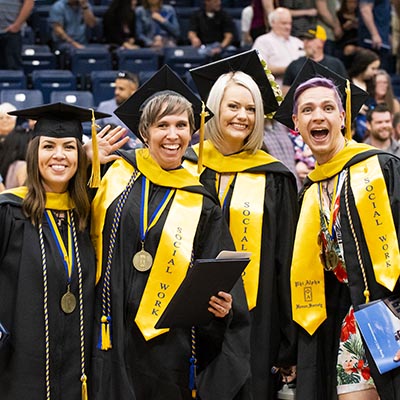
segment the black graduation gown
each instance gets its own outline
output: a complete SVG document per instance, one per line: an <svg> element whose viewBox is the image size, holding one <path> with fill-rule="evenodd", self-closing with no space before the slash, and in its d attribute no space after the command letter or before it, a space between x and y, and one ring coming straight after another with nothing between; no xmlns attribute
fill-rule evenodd
<svg viewBox="0 0 400 400"><path fill-rule="evenodd" d="M261 261L257 302L257 306L250 311L251 319L251 356L252 390L254 399L274 399L279 377L271 372L272 366L288 366L296 364L296 328L292 321L291 314L290 283L290 273L291 259L298 213L297 190L294 175L279 161L242 171L249 173L266 174L266 181L261 250ZM218 198L216 191L216 171L207 168L201 173L200 181L214 197ZM229 225L229 209L235 181L227 193L224 216ZM197 157L193 150L188 150L185 155L189 161L197 162Z"/></svg>
<svg viewBox="0 0 400 400"><path fill-rule="evenodd" d="M325 272L325 286L327 313L327 318L311 337L304 329L299 328L298 358L297 369L297 400L332 400L337 399L336 386L336 366L341 327L342 322L351 305L356 306L365 303L364 292L364 283L357 257L355 244L351 231L345 205L344 186L341 191L340 208L340 219L344 248L345 260L349 283L348 285L340 283L333 273ZM400 159L386 153L379 152L379 159L390 200L397 237L400 238ZM355 205L353 192L349 186L349 202L350 210L358 240L361 247L361 254L366 272L369 288L371 301L388 296L392 293L376 282L359 217ZM381 400L400 400L400 367L382 375L378 371L367 349L367 356L372 375ZM378 152L371 151L356 156L347 163L345 169ZM400 288L398 283L393 293L400 294ZM310 180L304 186L309 187Z"/></svg>
<svg viewBox="0 0 400 400"><path fill-rule="evenodd" d="M94 369L96 386L94 394L94 400L169 400L192 399L189 387L189 360L191 356L191 329L173 329L146 342L134 320L149 276L149 272L138 272L132 265L132 258L141 248L139 225L140 217L141 177L135 183L123 208L116 240L111 272L112 334L112 349L104 351L95 348ZM250 375L248 337L251 330L242 280L239 280L232 290L233 302L233 313L224 319L215 318L209 325L196 327L196 356L198 360L198 372L197 381L199 398L203 400L249 399L248 383ZM223 249L233 250L234 246L220 209L200 185L182 189L204 194L202 210L194 241L194 258L213 258ZM149 231L145 241L145 248L154 258L171 201L154 227ZM103 272L106 261L111 224L117 202L116 198L108 209L103 230ZM158 206L168 187L159 186L151 183L149 197L149 215ZM121 152L128 162L136 166L135 152ZM98 305L100 301L104 275L98 285ZM96 324L98 333L100 312L97 312Z"/></svg>
<svg viewBox="0 0 400 400"><path fill-rule="evenodd" d="M0 400L15 400L19 399L42 400L46 398L45 374L45 329L43 305L44 299L42 261L38 230L23 214L21 208L22 199L10 194L0 194L0 320L10 332L10 339L4 348L0 350ZM45 218L43 224L44 241L46 252L48 280L48 295L50 350L50 369L51 399L64 400L81 400L81 347L78 303L74 313L67 315L60 309L60 299L66 291L66 275L62 260ZM93 248L90 240L89 232L77 232L83 278L84 321L86 376L89 372L95 281L95 261ZM76 267L72 276L71 291L78 297L78 281Z"/></svg>

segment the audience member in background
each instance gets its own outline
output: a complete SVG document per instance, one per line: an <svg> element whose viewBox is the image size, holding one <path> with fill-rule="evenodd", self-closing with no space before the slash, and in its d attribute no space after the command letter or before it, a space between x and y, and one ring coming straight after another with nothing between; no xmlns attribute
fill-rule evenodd
<svg viewBox="0 0 400 400"><path fill-rule="evenodd" d="M119 125L126 128L130 137L129 143L125 146L125 149L137 147L141 143L138 139L135 132L131 132L127 126L114 114L114 111L138 89L139 85L139 80L136 74L125 71L120 71L117 75L115 82L114 98L101 102L97 108L97 111L111 114L111 117L100 119L96 122L103 127L108 124L113 125Z"/></svg>
<svg viewBox="0 0 400 400"><path fill-rule="evenodd" d="M398 112L393 115L393 123L392 121L393 129L393 138L398 141L400 140L400 112Z"/></svg>
<svg viewBox="0 0 400 400"><path fill-rule="evenodd" d="M368 92L372 85L372 80L376 74L380 66L380 60L378 55L372 50L361 48L355 52L352 59L351 66L348 70L349 78L355 85ZM366 113L369 106L373 101L371 93L369 93L371 96L367 103L360 110L355 121L355 132L353 139L359 142L362 142L364 138L366 127Z"/></svg>
<svg viewBox="0 0 400 400"><path fill-rule="evenodd" d="M287 93L291 85L304 64L307 58L309 58L334 71L343 76L347 76L347 72L344 65L340 59L326 54L324 51L326 39L326 31L320 24L313 28L303 34L305 55L291 62L286 69L283 80L283 93Z"/></svg>
<svg viewBox="0 0 400 400"><path fill-rule="evenodd" d="M5 102L1 104L0 105L0 143L3 142L4 138L12 131L13 131L16 126L17 122L17 117L8 114L9 112L17 110L15 109L17 108L10 103L6 102ZM1 149L1 144L0 147Z"/></svg>
<svg viewBox="0 0 400 400"><path fill-rule="evenodd" d="M341 38L336 39L335 48L335 55L343 61L346 68L350 67L349 57L358 49L358 16L357 12L358 6L358 0L342 0L341 5L336 14L342 28L343 34Z"/></svg>
<svg viewBox="0 0 400 400"><path fill-rule="evenodd" d="M379 104L375 107L368 110L366 118L367 136L364 142L385 151L400 157L400 145L398 141L393 138L393 116L386 104Z"/></svg>
<svg viewBox="0 0 400 400"><path fill-rule="evenodd" d="M271 12L268 16L269 23L271 27L271 31L258 37L254 43L253 48L257 49L262 57L266 62L279 85L282 85L282 79L288 65L293 61L304 55L303 42L297 37L291 36L292 22L292 17L288 8L278 7Z"/></svg>
<svg viewBox="0 0 400 400"><path fill-rule="evenodd" d="M87 28L92 28L96 25L97 21L94 15L89 1L85 0L57 0L51 7L49 13L49 22L52 27L52 35L53 47L61 52L63 56L62 61L62 66L68 65L68 59L73 49L84 48L88 44Z"/></svg>
<svg viewBox="0 0 400 400"><path fill-rule="evenodd" d="M0 3L0 69L14 69L12 70L22 69L22 32L25 26L26 21L30 15L34 5L34 0L2 0Z"/></svg>
<svg viewBox="0 0 400 400"><path fill-rule="evenodd" d="M223 57L225 52L231 46L234 39L235 26L232 17L225 11L221 7L221 0L204 0L204 7L194 12L190 20L188 35L188 39L193 47L200 49L200 51L212 57Z"/></svg>
<svg viewBox="0 0 400 400"><path fill-rule="evenodd" d="M358 34L359 46L361 47L373 49L379 55L381 62L381 67L390 73L392 68L391 61L391 44L390 40L391 24L391 0L359 0L359 10L360 16Z"/></svg>
<svg viewBox="0 0 400 400"><path fill-rule="evenodd" d="M302 184L296 169L295 154L294 147L290 137L289 136L289 129L279 122L272 119L265 119L263 149L267 151L271 155L283 163L293 174L296 178L296 182L298 190L300 189Z"/></svg>
<svg viewBox="0 0 400 400"><path fill-rule="evenodd" d="M316 25L317 21L318 9L317 11L315 0L297 1L299 0L278 0L279 6L284 7L289 9L292 17L292 25L291 34L296 37L300 37L300 35Z"/></svg>
<svg viewBox="0 0 400 400"><path fill-rule="evenodd" d="M128 49L134 49L139 47L136 38L136 15L135 11L137 3L137 0L113 0L109 6L103 17L103 30L105 41L113 47L120 47Z"/></svg>
<svg viewBox="0 0 400 400"><path fill-rule="evenodd" d="M0 173L4 178L4 184L6 189L23 186L27 177L26 154L27 148L32 136L31 133L27 132L21 127L16 127L4 140L2 149L0 151Z"/></svg>
<svg viewBox="0 0 400 400"><path fill-rule="evenodd" d="M268 21L268 15L273 11L274 7L274 0L252 0L251 4L253 12L252 17L251 25L250 27L250 31L253 41L259 36L269 31L270 27Z"/></svg>
<svg viewBox="0 0 400 400"><path fill-rule="evenodd" d="M294 149L294 157L296 173L299 178L301 185L303 184L304 180L307 176L315 167L315 159L308 145L304 141L302 137L298 131L293 130L289 129L289 138L291 139Z"/></svg>
<svg viewBox="0 0 400 400"><path fill-rule="evenodd" d="M176 45L180 34L180 28L175 9L170 5L164 5L162 0L143 0L141 6L136 7L136 28L137 40L141 42L146 47L150 47L160 49L166 46L172 46Z"/></svg>
<svg viewBox="0 0 400 400"><path fill-rule="evenodd" d="M251 25L254 13L253 6L251 5L247 5L249 6L244 7L241 13L241 37L240 44L242 49L247 47L251 47L253 43L253 38L251 34Z"/></svg>
<svg viewBox="0 0 400 400"><path fill-rule="evenodd" d="M379 69L376 73L372 80L371 94L374 99L376 104L386 103L387 106L392 114L400 112L400 103L394 94L390 76L384 69Z"/></svg>
<svg viewBox="0 0 400 400"><path fill-rule="evenodd" d="M326 32L326 39L325 43L324 48L325 53L329 55L334 55L335 44L335 40L343 36L343 32L336 13L337 9L337 0L316 0L316 5L318 12L318 24L324 28Z"/></svg>

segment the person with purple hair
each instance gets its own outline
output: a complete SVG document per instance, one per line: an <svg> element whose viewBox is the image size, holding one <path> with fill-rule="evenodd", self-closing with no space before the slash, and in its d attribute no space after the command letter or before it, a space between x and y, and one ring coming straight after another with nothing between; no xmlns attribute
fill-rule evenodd
<svg viewBox="0 0 400 400"><path fill-rule="evenodd" d="M350 103L342 103L344 97L331 77L329 69L326 76L314 76L307 80L300 74L281 106L288 113L292 112L292 125L310 148L316 160L315 168L306 178L300 196L301 210L296 233L291 271L291 291L293 320L299 325L296 400L346 400L350 399L375 400L400 399L400 368L381 375L362 339L353 313L362 305L400 292L398 283L400 260L398 239L400 231L400 160L390 154L351 140L350 117L346 118L350 111ZM383 244L387 252L382 259ZM357 91L354 87L352 98ZM394 353L394 361L398 361Z"/></svg>

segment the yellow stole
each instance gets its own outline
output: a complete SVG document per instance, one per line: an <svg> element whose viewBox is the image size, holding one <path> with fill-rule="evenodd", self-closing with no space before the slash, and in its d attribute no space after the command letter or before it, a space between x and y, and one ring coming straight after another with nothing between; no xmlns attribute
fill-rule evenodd
<svg viewBox="0 0 400 400"><path fill-rule="evenodd" d="M400 260L397 237L390 206L390 202L385 183L379 163L378 157L374 155L350 167L350 183L352 191L355 197L356 207L361 220L368 250L372 261L376 280L392 291L400 273ZM325 288L324 279L324 267L319 257L320 249L318 242L318 237L320 230L320 219L318 183L314 183L305 192L296 232L291 273L291 286L293 319L312 335L326 318ZM374 149L370 146L351 142L326 164L316 166L316 169L308 176L314 181L329 179L339 173L355 155ZM375 198L375 192L380 194Z"/></svg>
<svg viewBox="0 0 400 400"><path fill-rule="evenodd" d="M265 173L247 173L246 170L279 161L263 151L258 151L254 154L247 152L242 152L235 154L225 156L218 151L210 141L205 141L203 151L204 157L203 162L204 166L220 173L236 173L236 179L229 209L230 215L230 229L237 251L246 251L252 253L250 261L243 274L243 279L249 310L253 309L256 305L258 292L261 256L262 227L263 223L264 203L266 183L266 178ZM194 151L198 154L198 146L193 146Z"/></svg>
<svg viewBox="0 0 400 400"><path fill-rule="evenodd" d="M46 202L45 209L62 210L70 210L75 208L74 201L70 198L69 191L62 193L58 193L46 192ZM2 194L12 194L23 199L25 198L28 192L28 189L25 185L20 187L14 188L3 191Z"/></svg>

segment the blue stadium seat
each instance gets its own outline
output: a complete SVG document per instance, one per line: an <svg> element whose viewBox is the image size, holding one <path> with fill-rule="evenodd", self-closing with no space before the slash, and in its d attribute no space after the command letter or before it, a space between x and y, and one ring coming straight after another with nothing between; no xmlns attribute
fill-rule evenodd
<svg viewBox="0 0 400 400"><path fill-rule="evenodd" d="M94 98L94 102L97 107L101 101L110 99L114 97L115 85L115 80L119 71L111 70L107 70L105 71L92 71L90 75L91 89Z"/></svg>
<svg viewBox="0 0 400 400"><path fill-rule="evenodd" d="M199 54L198 49L194 48L191 46L176 46L178 47L164 48L164 63L169 65L175 72L183 78L186 72L190 69L204 64L208 61L208 56L201 54Z"/></svg>
<svg viewBox="0 0 400 400"><path fill-rule="evenodd" d="M393 89L394 94L399 100L400 98L400 75L396 74L392 74L391 77L391 81Z"/></svg>
<svg viewBox="0 0 400 400"><path fill-rule="evenodd" d="M28 108L39 106L43 104L43 96L40 90L32 89L3 89L0 93L0 103L8 102L14 105L18 110Z"/></svg>
<svg viewBox="0 0 400 400"><path fill-rule="evenodd" d="M130 50L126 49L119 49L116 51L116 55L118 63L118 67L120 70L124 70L136 73L146 70L157 70L159 65L159 54L155 50L151 49L144 48L142 49L134 49Z"/></svg>
<svg viewBox="0 0 400 400"><path fill-rule="evenodd" d="M44 102L46 103L50 102L50 95L53 91L57 91L76 90L76 78L74 74L68 70L36 70L32 72L32 85L34 89L38 89L42 91Z"/></svg>
<svg viewBox="0 0 400 400"><path fill-rule="evenodd" d="M1 70L0 68L0 90L5 89L26 89L27 87L27 80L25 75L23 71L21 70Z"/></svg>
<svg viewBox="0 0 400 400"><path fill-rule="evenodd" d="M142 85L156 73L156 70L148 70L144 71L140 71L138 74L139 81L140 85Z"/></svg>
<svg viewBox="0 0 400 400"><path fill-rule="evenodd" d="M82 80L85 80L89 76L92 71L97 70L112 70L112 60L111 55L106 45L94 44L96 45L89 45L82 49L76 49L72 52L71 57L71 70L76 76Z"/></svg>
<svg viewBox="0 0 400 400"><path fill-rule="evenodd" d="M23 45L22 50L22 57L23 69L26 74L31 74L34 70L43 69L57 69L57 62L55 54L52 53L48 45Z"/></svg>
<svg viewBox="0 0 400 400"><path fill-rule="evenodd" d="M55 91L51 92L50 97L50 103L61 102L82 107L90 108L94 108L94 101L92 93L89 91L73 91L70 90L66 91Z"/></svg>

